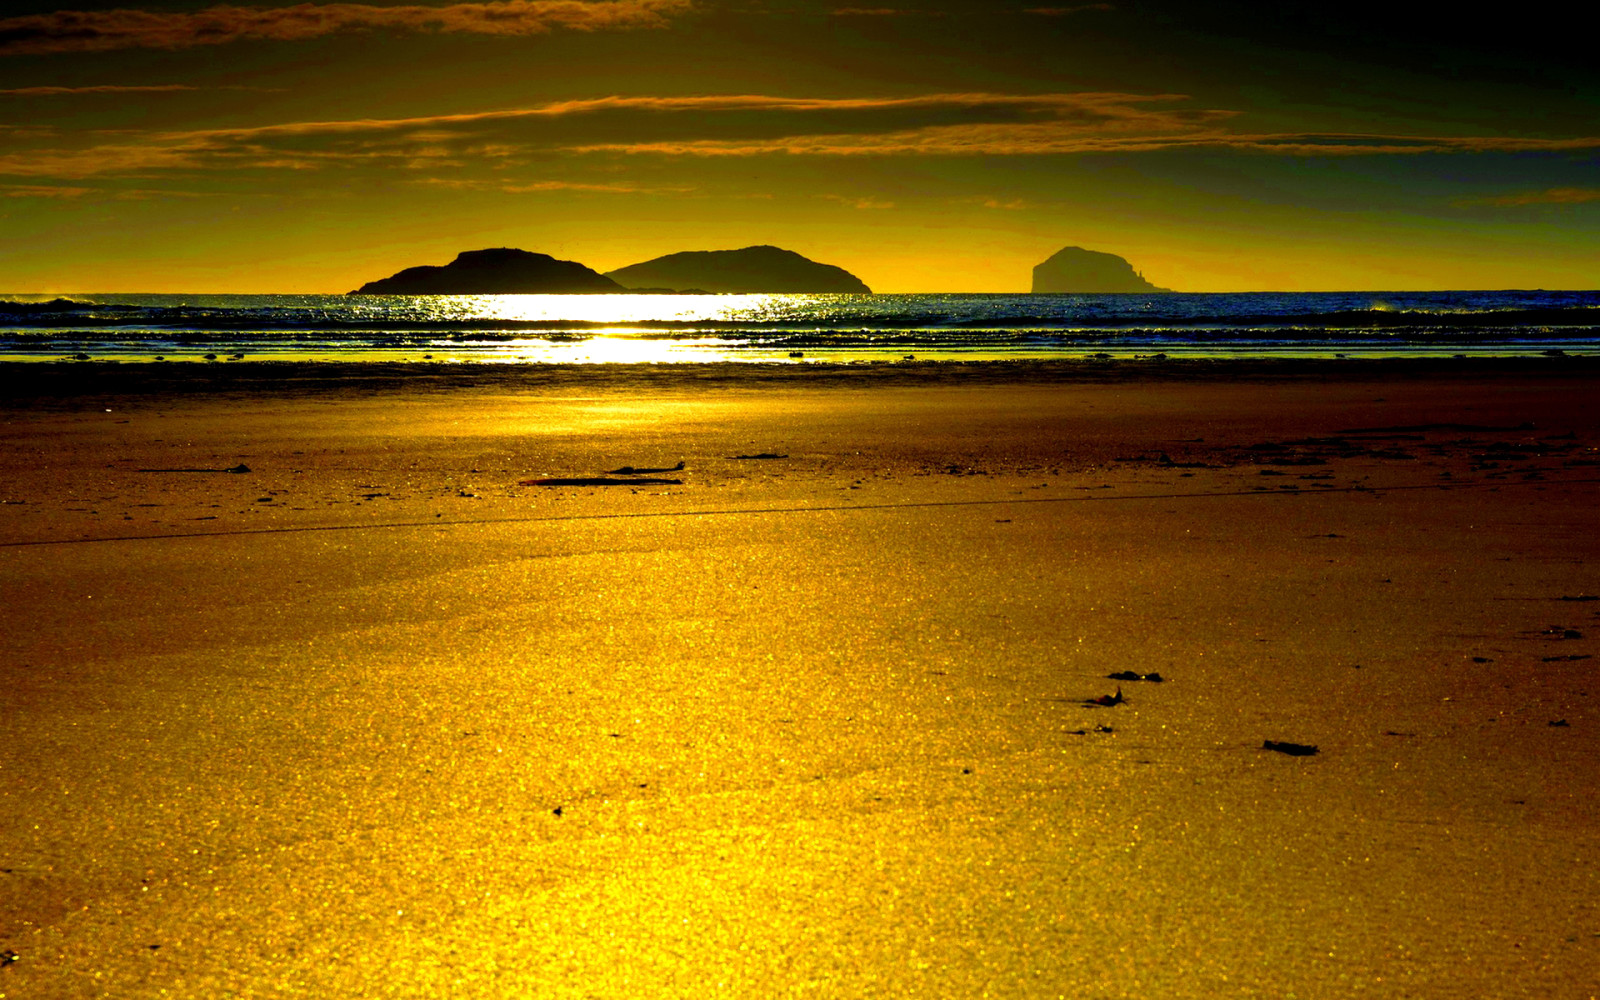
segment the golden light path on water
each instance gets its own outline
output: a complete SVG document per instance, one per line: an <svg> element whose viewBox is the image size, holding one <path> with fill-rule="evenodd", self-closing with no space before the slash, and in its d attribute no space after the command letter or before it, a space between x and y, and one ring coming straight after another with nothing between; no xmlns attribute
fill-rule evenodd
<svg viewBox="0 0 1600 1000"><path fill-rule="evenodd" d="M451 356L444 360L469 360L482 363L514 363L530 361L576 363L662 363L682 361L765 361L774 359L769 355L737 354L725 348L732 346L726 339L704 338L670 340L640 337L637 331L604 328L592 331L588 339L569 342L553 342L542 340L517 340L474 349L469 355ZM432 360L438 360L445 356L436 354Z"/></svg>
<svg viewBox="0 0 1600 1000"><path fill-rule="evenodd" d="M94 295L46 300L43 308L7 310L0 295L0 360L146 362L326 361L473 364L683 364L725 362L779 364L1063 360L1089 361L1275 357L1324 358L1478 356L1593 353L1594 306L1581 296L1514 293L1387 296L1175 296L1164 304L1143 297L794 294L629 293L625 294L299 295L248 296ZM1444 312L1463 315L1459 331L1438 322ZM1494 325L1499 311L1512 317L1504 328Z"/></svg>
<svg viewBox="0 0 1600 1000"><path fill-rule="evenodd" d="M798 304L811 304L828 296L777 294L666 294L516 295L512 294L435 296L426 312L441 321L462 318L580 324L580 339L523 338L474 347L470 360L481 362L660 363L679 361L773 360L785 357L784 351L755 355L739 350L747 341L722 335L704 337L660 336L658 329L633 327L628 324L670 324L778 319L794 313Z"/></svg>
<svg viewBox="0 0 1600 1000"><path fill-rule="evenodd" d="M450 304L473 316L514 321L570 321L587 323L624 324L651 321L686 322L709 320L745 320L794 312L794 306L814 302L823 296L764 294L698 295L694 294L599 294L595 295L496 295L440 297L442 305ZM789 309L775 308L786 303Z"/></svg>

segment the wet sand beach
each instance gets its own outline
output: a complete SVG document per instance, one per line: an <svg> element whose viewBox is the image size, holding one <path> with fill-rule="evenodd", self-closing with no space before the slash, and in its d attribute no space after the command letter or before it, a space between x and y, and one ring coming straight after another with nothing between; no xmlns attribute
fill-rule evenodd
<svg viewBox="0 0 1600 1000"><path fill-rule="evenodd" d="M1425 362L611 367L231 365L7 365L0 415L0 997L147 997L1594 997L1600 990L1600 658L1600 370L1583 357Z"/></svg>

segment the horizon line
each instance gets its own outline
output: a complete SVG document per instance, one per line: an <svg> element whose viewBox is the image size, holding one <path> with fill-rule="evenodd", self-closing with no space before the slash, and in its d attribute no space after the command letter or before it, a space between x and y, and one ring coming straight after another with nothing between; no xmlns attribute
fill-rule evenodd
<svg viewBox="0 0 1600 1000"><path fill-rule="evenodd" d="M687 292L638 289L590 292L497 293L433 293L426 296L393 292L396 297L482 297L490 295L532 297L582 297L655 295L664 296L811 295L892 296L899 295L1084 296L1119 295L1133 296L1263 294L1306 295L1337 294L1382 294L1519 292L1556 293L1600 293L1600 287L1537 287L1486 286L1482 287L1420 287L1288 289L1263 288L1220 290L1159 289L1129 292L1083 292L971 291L943 289L857 293L719 292ZM0 300L17 301L16 296L35 298L44 297L162 295L272 296L305 295L346 297L356 293L345 291L286 290L271 292L186 290L182 291L52 291L0 290Z"/></svg>

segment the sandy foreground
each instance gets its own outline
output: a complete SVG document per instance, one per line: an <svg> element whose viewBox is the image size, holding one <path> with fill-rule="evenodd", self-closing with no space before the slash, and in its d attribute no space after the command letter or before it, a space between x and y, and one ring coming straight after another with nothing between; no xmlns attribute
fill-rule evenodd
<svg viewBox="0 0 1600 1000"><path fill-rule="evenodd" d="M213 376L40 366L8 372L0 460L0 997L285 997L1593 997L1600 993L1600 371L1578 363L1110 373L1044 366L427 372L360 378L259 366ZM682 463L678 485L518 485ZM1265 740L1317 746L1311 757L1263 750Z"/></svg>

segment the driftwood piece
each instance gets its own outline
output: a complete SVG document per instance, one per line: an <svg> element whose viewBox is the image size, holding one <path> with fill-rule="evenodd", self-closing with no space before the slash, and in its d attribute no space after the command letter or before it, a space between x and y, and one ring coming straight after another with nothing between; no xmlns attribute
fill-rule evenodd
<svg viewBox="0 0 1600 1000"><path fill-rule="evenodd" d="M680 485L684 482L680 479L650 478L575 477L577 478L548 478L521 480L517 485L528 486L629 486Z"/></svg>

